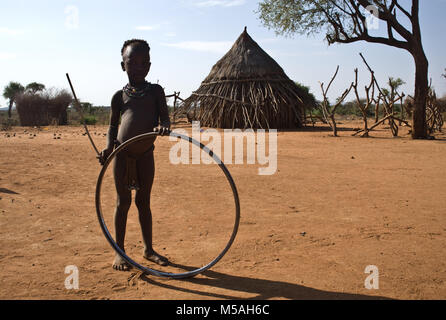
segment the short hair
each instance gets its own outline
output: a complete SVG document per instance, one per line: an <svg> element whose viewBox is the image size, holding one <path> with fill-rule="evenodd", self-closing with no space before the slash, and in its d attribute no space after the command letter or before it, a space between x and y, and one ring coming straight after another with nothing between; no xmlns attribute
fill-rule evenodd
<svg viewBox="0 0 446 320"><path fill-rule="evenodd" d="M150 47L147 41L139 39L132 39L130 40L125 41L121 50L121 55L123 56L125 51L127 47L131 45L136 44L139 46L146 47L150 54Z"/></svg>

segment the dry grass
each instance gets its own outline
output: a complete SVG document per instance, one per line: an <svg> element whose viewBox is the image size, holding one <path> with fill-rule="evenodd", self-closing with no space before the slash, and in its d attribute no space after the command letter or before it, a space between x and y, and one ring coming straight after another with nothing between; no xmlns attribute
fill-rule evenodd
<svg viewBox="0 0 446 320"><path fill-rule="evenodd" d="M16 98L16 104L21 126L44 126L52 124L53 125L66 125L68 122L67 113L67 109L72 100L71 94L64 90L48 90L41 93L37 93L25 92Z"/></svg>

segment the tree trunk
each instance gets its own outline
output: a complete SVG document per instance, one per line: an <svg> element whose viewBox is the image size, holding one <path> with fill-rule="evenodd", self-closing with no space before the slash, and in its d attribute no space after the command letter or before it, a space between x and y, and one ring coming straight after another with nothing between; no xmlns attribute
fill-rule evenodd
<svg viewBox="0 0 446 320"><path fill-rule="evenodd" d="M11 119L12 117L12 107L14 102L11 98L9 105L8 114L8 118Z"/></svg>
<svg viewBox="0 0 446 320"><path fill-rule="evenodd" d="M375 122L376 124L379 120L379 105L380 107L379 101L377 104L376 102L375 109Z"/></svg>
<svg viewBox="0 0 446 320"><path fill-rule="evenodd" d="M332 124L332 128L334 137L337 137L338 136L337 131L338 133L337 126L334 113L330 115L330 117Z"/></svg>
<svg viewBox="0 0 446 320"><path fill-rule="evenodd" d="M403 100L402 98L400 102L401 116L401 120L405 120L404 117L405 117L404 112ZM400 121L399 123L400 127L402 125L402 121Z"/></svg>
<svg viewBox="0 0 446 320"><path fill-rule="evenodd" d="M412 52L415 62L416 73L415 78L415 90L413 110L412 121L413 119L412 130L412 139L426 139L428 135L426 119L426 102L428 94L428 61L422 48L421 48Z"/></svg>
<svg viewBox="0 0 446 320"><path fill-rule="evenodd" d="M364 137L369 137L368 130L368 125L366 112L368 111L364 111L363 115L364 127L364 132L365 132L363 136Z"/></svg>

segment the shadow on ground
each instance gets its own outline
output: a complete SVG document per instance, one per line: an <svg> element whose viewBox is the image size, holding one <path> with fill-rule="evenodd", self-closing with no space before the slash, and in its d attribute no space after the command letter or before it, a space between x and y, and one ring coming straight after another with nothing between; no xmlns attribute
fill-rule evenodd
<svg viewBox="0 0 446 320"><path fill-rule="evenodd" d="M19 193L13 191L5 188L0 188L0 193L13 194L18 195Z"/></svg>
<svg viewBox="0 0 446 320"><path fill-rule="evenodd" d="M378 296L373 296L326 291L315 289L300 285L279 281L251 278L225 274L209 270L202 273L205 278L192 278L181 280L183 281L203 286L203 290L198 290L185 288L174 284L174 280L168 282L160 281L143 274L138 278L147 283L168 289L219 299L245 299L246 293L256 295L248 299L257 300L263 300L277 298L283 298L293 300L390 300L390 298ZM219 288L234 291L242 293L240 294L228 295L224 294L214 293L212 288ZM196 268L179 265L173 265L173 266L190 271ZM207 289L206 287L213 287Z"/></svg>

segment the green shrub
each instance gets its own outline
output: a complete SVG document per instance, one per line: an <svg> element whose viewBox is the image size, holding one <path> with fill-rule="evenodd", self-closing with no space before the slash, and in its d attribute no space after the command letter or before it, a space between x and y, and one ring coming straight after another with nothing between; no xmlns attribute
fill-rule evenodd
<svg viewBox="0 0 446 320"><path fill-rule="evenodd" d="M87 125L95 125L97 122L97 120L95 116L93 115L85 115L84 118L84 123Z"/></svg>

